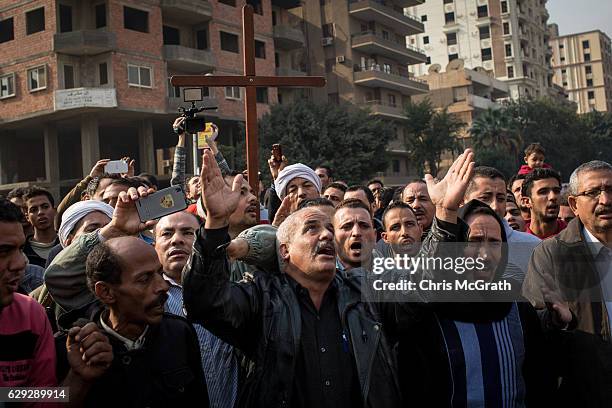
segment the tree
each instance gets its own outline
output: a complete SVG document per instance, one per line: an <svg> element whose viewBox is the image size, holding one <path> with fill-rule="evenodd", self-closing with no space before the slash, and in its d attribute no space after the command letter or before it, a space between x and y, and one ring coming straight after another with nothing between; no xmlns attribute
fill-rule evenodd
<svg viewBox="0 0 612 408"><path fill-rule="evenodd" d="M492 151L496 149L501 149L511 154L515 168L517 165L517 156L521 150L523 143L519 128L519 124L503 109L493 109L489 109L477 117L473 122L470 132L475 149Z"/></svg>
<svg viewBox="0 0 612 408"><path fill-rule="evenodd" d="M272 144L280 143L284 154L292 164L299 162L312 167L322 164L328 165L333 169L335 178L343 180L350 184L363 182L376 172L386 170L388 163L386 147L394 134L393 127L388 123L369 115L367 111L362 110L350 104L318 104L302 99L291 104L273 105L269 113L264 115L259 121L260 165L263 175L268 179L267 164Z"/></svg>
<svg viewBox="0 0 612 408"><path fill-rule="evenodd" d="M593 153L592 160L602 160L612 164L612 113L604 113L596 111L593 111L581 116L581 120L584 126L589 132L589 138L593 148Z"/></svg>
<svg viewBox="0 0 612 408"><path fill-rule="evenodd" d="M425 170L434 175L438 174L442 154L449 151L453 153L459 150L457 139L458 132L466 125L448 113L446 109L437 111L432 106L428 98L418 102L410 102L405 106L404 113L406 120L404 126L406 130L406 143L411 161L416 167L418 174L422 176Z"/></svg>

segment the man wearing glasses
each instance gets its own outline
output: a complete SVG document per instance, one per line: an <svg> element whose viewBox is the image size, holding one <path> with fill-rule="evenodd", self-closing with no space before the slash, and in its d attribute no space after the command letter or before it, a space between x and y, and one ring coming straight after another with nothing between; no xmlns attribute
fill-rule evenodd
<svg viewBox="0 0 612 408"><path fill-rule="evenodd" d="M523 289L523 295L541 310L540 316L545 327L563 329L555 335L555 346L551 351L557 354L561 378L558 399L565 406L577 406L600 407L608 406L612 396L612 347L610 331L612 322L612 165L602 161L592 161L579 166L570 177L568 203L576 216L561 233L537 246L532 256ZM560 300L565 306L551 306L552 302Z"/></svg>

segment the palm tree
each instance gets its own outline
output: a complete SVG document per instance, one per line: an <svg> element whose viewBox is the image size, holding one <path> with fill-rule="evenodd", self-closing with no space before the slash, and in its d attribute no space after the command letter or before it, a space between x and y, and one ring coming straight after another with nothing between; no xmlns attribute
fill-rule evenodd
<svg viewBox="0 0 612 408"><path fill-rule="evenodd" d="M501 149L512 155L515 161L523 144L522 138L519 125L504 108L494 109L490 108L475 119L470 130L475 149Z"/></svg>

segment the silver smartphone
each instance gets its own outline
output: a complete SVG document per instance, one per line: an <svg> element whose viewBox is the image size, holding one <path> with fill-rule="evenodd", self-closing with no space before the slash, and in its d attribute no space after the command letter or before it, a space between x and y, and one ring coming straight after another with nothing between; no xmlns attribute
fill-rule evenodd
<svg viewBox="0 0 612 408"><path fill-rule="evenodd" d="M126 161L122 160L113 160L115 161L110 161L106 164L104 168L104 172L108 174L116 174L127 173L128 171L128 164Z"/></svg>
<svg viewBox="0 0 612 408"><path fill-rule="evenodd" d="M187 204L185 194L181 186L171 186L141 199L136 202L136 207L141 221L145 222L149 220L158 219L167 215L187 209Z"/></svg>

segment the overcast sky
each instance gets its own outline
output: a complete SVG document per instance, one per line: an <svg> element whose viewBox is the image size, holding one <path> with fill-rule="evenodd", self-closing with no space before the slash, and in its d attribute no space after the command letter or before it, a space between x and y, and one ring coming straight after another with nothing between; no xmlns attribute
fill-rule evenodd
<svg viewBox="0 0 612 408"><path fill-rule="evenodd" d="M547 9L550 15L549 23L557 23L559 26L560 35L589 31L599 29L605 32L608 36L612 37L612 0L548 0L547 5Z"/></svg>

